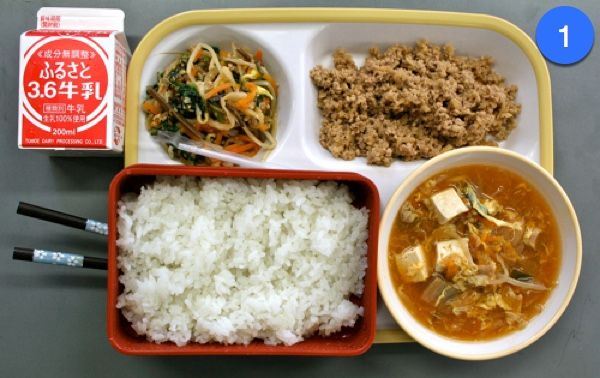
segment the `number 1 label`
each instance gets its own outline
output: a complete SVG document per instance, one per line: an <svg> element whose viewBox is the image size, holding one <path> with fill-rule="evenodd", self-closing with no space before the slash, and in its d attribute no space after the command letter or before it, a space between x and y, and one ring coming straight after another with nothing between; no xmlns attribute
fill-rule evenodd
<svg viewBox="0 0 600 378"><path fill-rule="evenodd" d="M573 64L580 61L586 57L592 48L595 34L594 27L588 16L580 10L574 7L568 6L561 6L548 10L541 18L536 28L536 43L540 51L546 59L554 63L564 65Z"/></svg>
<svg viewBox="0 0 600 378"><path fill-rule="evenodd" d="M560 32L558 33L563 33L563 46L564 48L568 48L568 25L564 25L561 29L557 30Z"/></svg>

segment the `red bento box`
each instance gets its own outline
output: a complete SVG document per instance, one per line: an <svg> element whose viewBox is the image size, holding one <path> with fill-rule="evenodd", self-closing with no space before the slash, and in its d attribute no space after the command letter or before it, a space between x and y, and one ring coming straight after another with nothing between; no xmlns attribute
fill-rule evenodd
<svg viewBox="0 0 600 378"><path fill-rule="evenodd" d="M376 186L367 178L355 173L326 172L318 171L272 170L233 168L212 168L154 165L135 165L124 169L112 179L109 191L108 208L109 243L108 256L107 311L107 332L110 343L120 352L133 355L290 355L313 356L349 356L362 354L368 350L373 342L376 330L376 270L380 200ZM199 344L194 342L181 347L169 342L160 344L151 342L142 336L138 336L116 306L117 300L122 288L118 280L119 272L117 265L117 217L118 201L125 192L139 192L140 187L153 181L156 176L180 176L279 179L336 181L346 184L354 195L356 206L369 208L367 266L364 294L355 301L364 307L364 316L358 320L354 327L346 328L335 334L328 337L314 336L291 346L278 345L274 346L266 345L260 340L256 340L248 345L227 345L216 343Z"/></svg>

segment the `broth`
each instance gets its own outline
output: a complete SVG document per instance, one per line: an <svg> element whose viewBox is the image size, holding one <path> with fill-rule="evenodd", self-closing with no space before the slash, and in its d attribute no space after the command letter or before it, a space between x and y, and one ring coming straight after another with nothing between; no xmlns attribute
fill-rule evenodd
<svg viewBox="0 0 600 378"><path fill-rule="evenodd" d="M530 319L540 312L556 282L560 265L560 238L557 225L550 207L538 191L519 175L498 167L482 165L470 165L444 171L428 179L413 191L396 216L389 241L388 257L392 279L398 295L411 314L422 324L442 335L462 340L481 340L495 338L524 327Z"/></svg>

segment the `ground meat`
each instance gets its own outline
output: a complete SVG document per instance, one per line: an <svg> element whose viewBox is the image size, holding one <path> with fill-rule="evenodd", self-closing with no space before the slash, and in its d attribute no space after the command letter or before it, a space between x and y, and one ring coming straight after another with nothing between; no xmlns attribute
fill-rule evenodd
<svg viewBox="0 0 600 378"><path fill-rule="evenodd" d="M334 69L328 69L318 66L311 70L310 76L318 91L318 106L324 118L320 132L320 143L336 157L346 160L351 160L358 156L366 157L369 164L389 166L396 157L405 160L430 158L450 149L471 145L496 145L497 140L504 140L516 126L516 119L522 107L515 102L517 87L504 85L504 78L492 70L493 60L488 57L477 58L455 55L452 46L438 46L422 41L413 46L394 45L382 53L376 48L371 48L364 65L358 68L350 54L339 48L333 55Z"/></svg>

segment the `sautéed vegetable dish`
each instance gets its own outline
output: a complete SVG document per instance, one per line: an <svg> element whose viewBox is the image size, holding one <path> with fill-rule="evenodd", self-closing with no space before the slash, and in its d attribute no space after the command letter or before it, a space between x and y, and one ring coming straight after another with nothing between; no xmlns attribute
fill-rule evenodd
<svg viewBox="0 0 600 378"><path fill-rule="evenodd" d="M401 300L413 316L424 325L445 336L466 340L479 340L495 338L523 328L531 318L540 312L557 280L560 262L560 239L557 225L550 207L540 193L521 177L502 168L483 165L470 165L447 170L432 177L415 189L401 207L395 219L389 242L389 259L392 279Z"/></svg>
<svg viewBox="0 0 600 378"><path fill-rule="evenodd" d="M263 63L263 52L259 48L254 54L232 44L230 51L203 43L199 43L181 54L164 71L157 74L157 82L152 86L147 88L147 97L143 104L143 110L147 116L147 127L151 135L159 139L166 139L166 148L169 156L190 165L202 165L221 166L225 163L177 149L169 140L179 133L207 148L218 149L247 156L255 156L261 149L270 150L275 148L275 116L277 93L277 84Z"/></svg>

